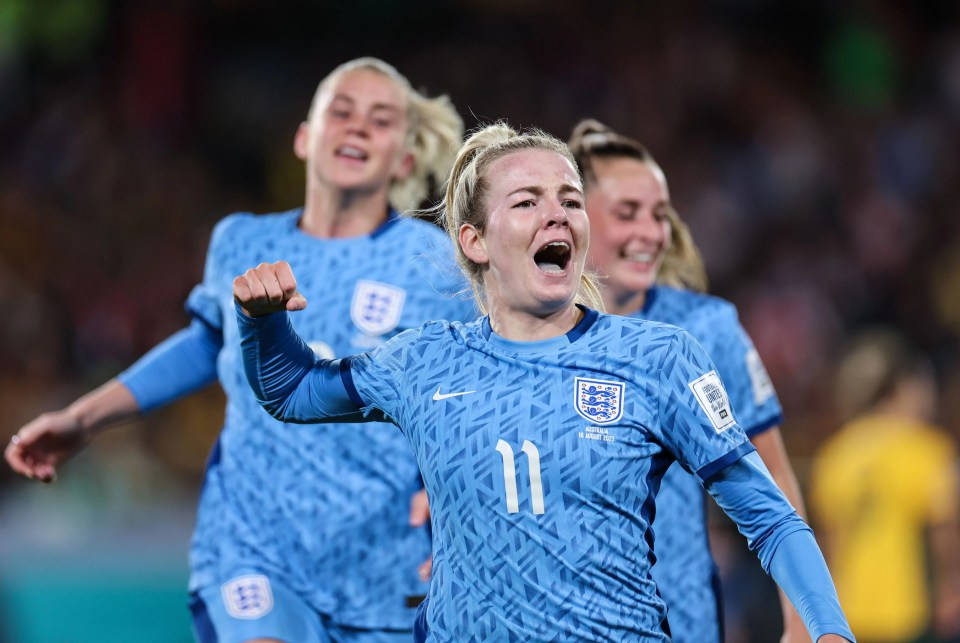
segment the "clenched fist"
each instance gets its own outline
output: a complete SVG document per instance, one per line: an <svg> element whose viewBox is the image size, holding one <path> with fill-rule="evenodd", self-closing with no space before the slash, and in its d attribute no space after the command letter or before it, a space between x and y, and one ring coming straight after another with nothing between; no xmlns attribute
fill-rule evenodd
<svg viewBox="0 0 960 643"><path fill-rule="evenodd" d="M272 263L261 263L255 268L250 269L234 279L233 286L234 299L248 316L257 317L281 311L297 311L305 309L307 302L304 296L296 291L297 283L290 266L285 260Z"/></svg>

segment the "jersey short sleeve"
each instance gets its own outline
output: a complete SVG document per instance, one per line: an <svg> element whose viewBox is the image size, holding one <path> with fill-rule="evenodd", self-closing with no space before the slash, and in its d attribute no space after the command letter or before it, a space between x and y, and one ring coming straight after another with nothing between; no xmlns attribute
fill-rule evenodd
<svg viewBox="0 0 960 643"><path fill-rule="evenodd" d="M744 455L754 450L747 437L737 423L727 392L715 366L703 348L686 331L678 330L666 347L659 369L659 395L658 404L664 443L684 468L693 473L703 482Z"/></svg>
<svg viewBox="0 0 960 643"><path fill-rule="evenodd" d="M250 218L254 215L238 213L225 217L216 224L212 233L205 261L203 281L191 290L186 302L185 307L189 314L211 328L219 330L223 328L222 308L219 294L222 289L220 283L223 278L220 274L225 252L229 252L231 231L243 218Z"/></svg>
<svg viewBox="0 0 960 643"><path fill-rule="evenodd" d="M359 405L365 416L380 417L385 421L391 422L402 427L403 413L403 395L409 352L420 336L420 329L410 329L397 335L372 351L354 356L348 359L346 367L341 371L345 387L355 403Z"/></svg>
<svg viewBox="0 0 960 643"><path fill-rule="evenodd" d="M718 334L718 340L707 348L728 388L727 393L736 412L738 423L750 437L759 434L782 423L782 409L771 380L760 356L747 332L740 323L734 306L725 306L717 319L714 332Z"/></svg>

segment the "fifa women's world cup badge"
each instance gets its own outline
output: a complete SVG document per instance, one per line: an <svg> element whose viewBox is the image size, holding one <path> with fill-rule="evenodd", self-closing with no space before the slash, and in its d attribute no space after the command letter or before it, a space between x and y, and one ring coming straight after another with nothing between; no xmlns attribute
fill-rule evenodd
<svg viewBox="0 0 960 643"><path fill-rule="evenodd" d="M625 389L625 383L587 378L575 377L575 409L580 416L589 421L596 424L610 424L619 420L623 414L623 400Z"/></svg>

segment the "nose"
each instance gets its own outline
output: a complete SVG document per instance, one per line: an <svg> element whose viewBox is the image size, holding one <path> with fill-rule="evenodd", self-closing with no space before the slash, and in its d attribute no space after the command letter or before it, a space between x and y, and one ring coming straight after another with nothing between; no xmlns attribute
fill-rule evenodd
<svg viewBox="0 0 960 643"><path fill-rule="evenodd" d="M365 138L369 136L369 130L367 120L362 114L352 113L347 123L347 131L348 133L357 135Z"/></svg>
<svg viewBox="0 0 960 643"><path fill-rule="evenodd" d="M545 227L549 228L557 226L564 227L569 227L569 220L567 211L560 202L552 203L545 216Z"/></svg>
<svg viewBox="0 0 960 643"><path fill-rule="evenodd" d="M635 234L640 240L651 243L659 243L664 241L665 235L664 226L656 217L651 214L637 217L634 228Z"/></svg>

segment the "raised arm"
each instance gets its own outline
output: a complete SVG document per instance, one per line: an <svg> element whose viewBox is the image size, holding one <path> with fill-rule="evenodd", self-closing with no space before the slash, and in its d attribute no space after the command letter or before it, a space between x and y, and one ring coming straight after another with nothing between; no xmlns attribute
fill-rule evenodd
<svg viewBox="0 0 960 643"><path fill-rule="evenodd" d="M303 423L330 421L343 422L364 421L360 402L351 396L344 384L341 371L349 371L349 362L345 360L330 360L318 358L293 329L286 311L304 310L307 304L306 299L296 291L296 279L288 263L282 261L270 264L264 263L234 279L234 298L237 304L237 317L245 373L257 400L273 417L284 422Z"/></svg>

